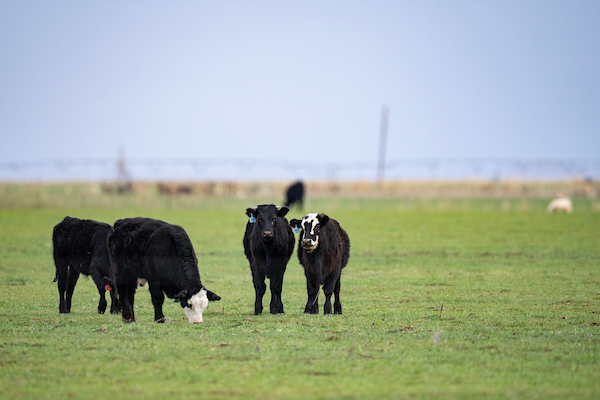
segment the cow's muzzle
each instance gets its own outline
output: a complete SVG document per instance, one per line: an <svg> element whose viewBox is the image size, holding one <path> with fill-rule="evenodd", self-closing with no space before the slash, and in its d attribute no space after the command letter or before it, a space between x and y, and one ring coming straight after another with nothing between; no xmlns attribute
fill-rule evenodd
<svg viewBox="0 0 600 400"><path fill-rule="evenodd" d="M314 241L310 239L303 239L302 242L302 247L307 250L314 250L316 247L317 243Z"/></svg>
<svg viewBox="0 0 600 400"><path fill-rule="evenodd" d="M265 240L266 239L270 240L274 238L274 236L273 231L263 231L262 236Z"/></svg>

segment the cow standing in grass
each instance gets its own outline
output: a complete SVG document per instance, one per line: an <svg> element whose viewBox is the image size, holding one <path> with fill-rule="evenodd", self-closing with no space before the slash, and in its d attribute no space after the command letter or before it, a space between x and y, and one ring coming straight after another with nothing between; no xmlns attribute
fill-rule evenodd
<svg viewBox="0 0 600 400"><path fill-rule="evenodd" d="M208 290L202 284L198 269L198 261L189 237L182 227L158 220L145 218L129 218L115 222L114 228L108 237L108 245L112 268L110 279L115 285L123 306L122 318L124 322L135 322L134 309L135 292L139 281L147 281L155 313L155 322L164 323L163 308L164 296L178 300L190 323L202 323L202 314L209 301L221 300L219 296Z"/></svg>
<svg viewBox="0 0 600 400"><path fill-rule="evenodd" d="M347 265L350 254L350 242L347 233L342 229L337 221L324 214L309 213L300 220L293 219L290 224L295 228L301 228L298 249L298 257L300 264L304 267L307 284L308 299L304 312L311 314L318 314L318 295L322 284L325 295L324 314L332 314L331 296L335 293L335 300L332 311L336 314L342 314L342 308L340 300L341 274L343 268Z"/></svg>
<svg viewBox="0 0 600 400"><path fill-rule="evenodd" d="M304 185L302 181L297 181L288 187L286 191L286 195L285 206L290 208L296 203L301 211L303 207L304 191Z"/></svg>
<svg viewBox="0 0 600 400"><path fill-rule="evenodd" d="M286 206L278 207L271 204L248 208L245 213L249 216L243 240L245 254L249 261L255 290L255 315L261 314L263 310L262 300L266 290L265 277L270 279L271 300L270 305L271 314L285 313L281 299L283 279L287 264L293 252L295 240L292 230L285 216L289 210Z"/></svg>
<svg viewBox="0 0 600 400"><path fill-rule="evenodd" d="M67 216L53 228L53 255L56 269L55 282L57 282L59 294L59 313L70 313L73 293L80 274L91 275L93 280L97 287L100 297L97 313L104 314L107 307L107 302L105 296L106 289L103 277L110 274L110 263L107 245L107 236L112 229L110 225L92 220L84 220ZM113 291L110 291L111 303L110 313L117 314L121 311L121 306Z"/></svg>

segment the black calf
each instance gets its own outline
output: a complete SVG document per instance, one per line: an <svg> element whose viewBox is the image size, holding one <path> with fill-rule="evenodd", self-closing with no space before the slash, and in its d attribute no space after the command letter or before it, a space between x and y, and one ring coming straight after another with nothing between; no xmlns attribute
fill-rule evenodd
<svg viewBox="0 0 600 400"><path fill-rule="evenodd" d="M255 315L261 314L263 310L262 300L266 290L265 277L270 279L271 300L270 305L270 314L284 313L283 304L281 298L283 279L287 264L293 252L295 240L292 230L285 216L289 210L287 207L280 207L270 204L249 208L245 211L249 218L243 240L244 250L250 264L255 291Z"/></svg>
<svg viewBox="0 0 600 400"><path fill-rule="evenodd" d="M70 313L73 293L80 274L91 275L93 280L97 287L100 297L98 308L98 313L103 314L108 306L105 296L105 283L102 278L110 274L110 264L107 246L107 236L111 229L111 225L91 220L83 220L66 216L64 220L55 226L53 232L53 253L56 270L55 282L57 282L59 294L59 313ZM117 314L121 311L121 305L114 291L110 291L111 303L110 313Z"/></svg>

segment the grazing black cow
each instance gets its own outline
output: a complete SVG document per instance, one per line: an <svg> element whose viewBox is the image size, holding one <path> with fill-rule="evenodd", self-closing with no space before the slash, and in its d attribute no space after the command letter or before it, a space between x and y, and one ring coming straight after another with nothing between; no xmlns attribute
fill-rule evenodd
<svg viewBox="0 0 600 400"><path fill-rule="evenodd" d="M198 270L198 262L191 242L184 228L158 220L145 218L127 218L115 222L113 230L108 237L108 245L112 268L111 275L108 279L114 283L123 306L122 318L124 322L134 322L134 300L138 281L147 281L155 312L155 322L164 323L163 307L164 296L178 300L190 323L202 323L202 314L209 301L218 301L221 297L203 287Z"/></svg>
<svg viewBox="0 0 600 400"><path fill-rule="evenodd" d="M304 267L307 284L308 299L304 313L318 314L318 296L321 284L325 295L324 314L332 314L331 295L335 292L335 299L333 310L335 314L342 314L342 308L340 300L341 274L343 268L347 265L350 254L350 242L347 233L342 229L337 221L324 214L309 213L301 220L293 219L290 224L295 228L301 228L298 250L298 257L300 264Z"/></svg>
<svg viewBox="0 0 600 400"><path fill-rule="evenodd" d="M288 187L286 191L286 196L285 207L291 208L294 204L298 204L299 209L303 209L304 188L304 184L300 181L298 181Z"/></svg>
<svg viewBox="0 0 600 400"><path fill-rule="evenodd" d="M283 279L287 264L294 250L295 239L291 228L285 216L289 210L286 206L279 207L269 204L246 209L249 220L247 224L243 240L244 250L250 264L256 296L255 301L255 315L261 314L263 310L262 300L266 290L265 277L270 279L271 300L270 305L270 314L284 313L283 304L281 298Z"/></svg>
<svg viewBox="0 0 600 400"><path fill-rule="evenodd" d="M107 236L111 230L110 225L92 220L84 220L67 216L53 228L53 253L56 270L55 281L58 285L59 297L59 313L70 313L73 293L80 274L91 275L100 295L97 313L104 314L107 307L103 277L110 273L110 263L107 245ZM110 313L117 314L122 310L114 291L110 291L111 303Z"/></svg>

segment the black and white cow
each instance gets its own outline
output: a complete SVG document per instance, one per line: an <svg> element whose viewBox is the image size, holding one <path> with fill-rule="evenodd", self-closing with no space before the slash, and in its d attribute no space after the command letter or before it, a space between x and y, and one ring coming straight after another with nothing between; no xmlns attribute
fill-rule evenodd
<svg viewBox="0 0 600 400"><path fill-rule="evenodd" d="M184 228L158 220L145 218L128 218L117 221L108 237L108 245L112 268L110 279L115 285L123 306L122 318L124 322L134 322L134 300L138 281L147 281L155 313L155 322L164 323L163 307L164 296L178 300L190 323L199 323L203 321L202 314L209 301L218 301L221 297L203 287L198 268L198 262L191 242Z"/></svg>
<svg viewBox="0 0 600 400"><path fill-rule="evenodd" d="M318 294L322 284L325 295L324 314L332 314L331 295L335 292L335 300L332 311L336 314L342 314L342 308L340 300L341 274L343 268L347 265L350 254L350 242L347 233L342 229L337 221L324 214L309 213L300 220L293 219L290 224L295 228L301 228L297 255L300 263L304 267L307 284L308 300L305 307L305 313L318 314Z"/></svg>
<svg viewBox="0 0 600 400"><path fill-rule="evenodd" d="M249 261L255 290L255 315L261 314L263 310L262 300L266 290L265 277L270 279L271 300L270 305L270 314L284 313L283 303L281 299L283 279L287 264L294 250L295 239L291 228L285 216L289 210L286 206L278 207L271 204L248 208L245 213L249 216L243 240L245 254Z"/></svg>
<svg viewBox="0 0 600 400"><path fill-rule="evenodd" d="M103 314L108 306L105 296L106 286L102 278L110 273L110 263L107 245L107 237L112 228L108 224L91 220L67 217L53 228L53 253L56 270L55 281L58 285L59 297L59 313L70 313L73 293L80 274L91 275L100 295L98 307L98 313ZM121 306L113 291L111 291L111 305L110 312L117 315L121 310Z"/></svg>
<svg viewBox="0 0 600 400"><path fill-rule="evenodd" d="M294 204L298 204L299 209L303 209L304 189L304 185L302 181L297 181L288 187L286 191L286 197L285 206L289 208L293 206Z"/></svg>

